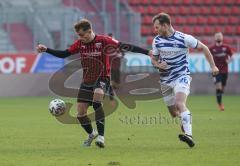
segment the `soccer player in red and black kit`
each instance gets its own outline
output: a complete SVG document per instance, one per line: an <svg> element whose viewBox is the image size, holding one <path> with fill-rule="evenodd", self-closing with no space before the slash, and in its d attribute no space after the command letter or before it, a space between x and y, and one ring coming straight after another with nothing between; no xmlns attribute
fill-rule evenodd
<svg viewBox="0 0 240 166"><path fill-rule="evenodd" d="M96 145L101 148L105 147L104 140L104 133L105 119L104 112L102 106L102 102L105 94L109 92L110 84L110 64L109 57L114 49L123 48L130 48L128 51L151 55L151 51L132 45L120 42L111 38L111 37L101 35L97 35L93 32L91 22L85 19L82 19L74 25L75 31L80 38L74 43L66 50L56 50L48 48L45 45L39 44L36 48L38 52L46 52L60 58L65 58L71 55L79 53L81 60L81 64L83 68L83 80L80 87L77 99L77 105L78 115L77 117L81 125L88 134L88 139L84 141L84 146L90 146L93 140L96 138ZM91 121L87 115L87 109L92 105L95 111L95 117L96 121L97 131L93 130L91 123Z"/></svg>
<svg viewBox="0 0 240 166"><path fill-rule="evenodd" d="M230 47L227 45L223 44L223 34L220 32L219 32L215 34L215 45L210 48L210 50L213 56L215 63L219 70L219 74L217 74L214 78L215 83L216 87L216 96L218 105L220 110L223 111L224 111L224 106L222 102L222 96L224 92L224 89L226 85L228 76L228 64L230 61L232 56L232 52Z"/></svg>

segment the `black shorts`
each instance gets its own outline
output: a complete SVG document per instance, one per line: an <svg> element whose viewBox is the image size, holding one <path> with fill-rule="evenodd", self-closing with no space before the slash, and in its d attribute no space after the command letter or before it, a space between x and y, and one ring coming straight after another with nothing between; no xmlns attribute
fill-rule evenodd
<svg viewBox="0 0 240 166"><path fill-rule="evenodd" d="M97 82L91 85L89 85L82 83L79 90L77 98L77 102L85 102L90 104L91 106L92 104L92 103L94 91L97 88L101 88L104 92L105 94L109 92L110 84L110 79L108 78L100 78L96 81Z"/></svg>
<svg viewBox="0 0 240 166"><path fill-rule="evenodd" d="M214 80L215 84L221 82L222 84L222 86L226 86L228 75L228 73L221 73L217 74L215 77L214 75Z"/></svg>

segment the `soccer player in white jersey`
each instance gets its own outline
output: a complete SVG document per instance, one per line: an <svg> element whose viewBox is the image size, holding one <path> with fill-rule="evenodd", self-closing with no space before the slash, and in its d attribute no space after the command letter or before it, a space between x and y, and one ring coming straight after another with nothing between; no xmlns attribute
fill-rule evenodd
<svg viewBox="0 0 240 166"><path fill-rule="evenodd" d="M213 76L218 73L218 69L215 64L212 55L209 50L207 46L192 36L187 34L182 33L174 30L171 24L171 20L169 15L165 13L160 13L153 18L154 29L158 35L154 38L152 46L152 62L155 67L159 69L160 73L160 77L161 89L163 96L164 102L165 102L172 117L180 117L181 121L181 128L184 133L179 135L180 140L187 143L189 147L193 147L195 144L192 137L192 119L191 114L189 110L186 106L186 101L190 91L190 85L191 79L188 64L188 58L189 48L198 48L203 50L204 54L210 65Z"/></svg>

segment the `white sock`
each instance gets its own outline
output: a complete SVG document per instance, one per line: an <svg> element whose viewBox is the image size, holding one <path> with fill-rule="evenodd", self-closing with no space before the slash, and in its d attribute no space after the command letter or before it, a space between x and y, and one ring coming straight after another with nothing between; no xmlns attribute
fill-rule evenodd
<svg viewBox="0 0 240 166"><path fill-rule="evenodd" d="M187 110L181 113L180 115L181 121L185 134L192 136L192 117L190 112L187 108Z"/></svg>
<svg viewBox="0 0 240 166"><path fill-rule="evenodd" d="M91 137L94 137L92 136L96 135L96 131L93 129L92 133L88 135Z"/></svg>

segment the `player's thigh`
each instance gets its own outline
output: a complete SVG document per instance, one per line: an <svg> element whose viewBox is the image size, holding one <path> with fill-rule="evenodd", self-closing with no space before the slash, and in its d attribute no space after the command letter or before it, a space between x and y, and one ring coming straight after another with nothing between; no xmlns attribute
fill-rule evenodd
<svg viewBox="0 0 240 166"><path fill-rule="evenodd" d="M225 87L227 83L228 75L227 73L223 73L222 76L222 80L221 80L223 88L224 87Z"/></svg>
<svg viewBox="0 0 240 166"><path fill-rule="evenodd" d="M222 83L223 82L217 82L215 85L216 89L222 89L223 88Z"/></svg>
<svg viewBox="0 0 240 166"><path fill-rule="evenodd" d="M90 105L92 105L93 95L93 86L88 86L84 84L81 84L78 94L77 99L77 103L86 103Z"/></svg>
<svg viewBox="0 0 240 166"><path fill-rule="evenodd" d="M163 98L164 102L167 106L168 107L169 107L173 106L175 102L175 98L173 89L170 85L162 84L161 85L161 91Z"/></svg>
<svg viewBox="0 0 240 166"><path fill-rule="evenodd" d="M186 93L182 92L177 92L175 95L175 104L177 107L180 106L185 106L187 98L188 95Z"/></svg>
<svg viewBox="0 0 240 166"><path fill-rule="evenodd" d="M110 80L108 79L102 79L98 80L98 81L95 88L94 87L93 101L103 101L105 94L105 92L106 94L110 86Z"/></svg>
<svg viewBox="0 0 240 166"><path fill-rule="evenodd" d="M87 115L87 111L90 104L88 103L90 102L78 102L77 104L78 116L83 116Z"/></svg>
<svg viewBox="0 0 240 166"><path fill-rule="evenodd" d="M183 76L181 77L180 78L176 80L176 83L174 88L175 96L175 104L178 110L179 109L180 111L184 109L182 108L185 107L186 102L188 94L189 96L190 91L190 87L191 77L189 76Z"/></svg>
<svg viewBox="0 0 240 166"><path fill-rule="evenodd" d="M214 81L216 89L222 89L222 74L220 73L215 76L214 77Z"/></svg>

